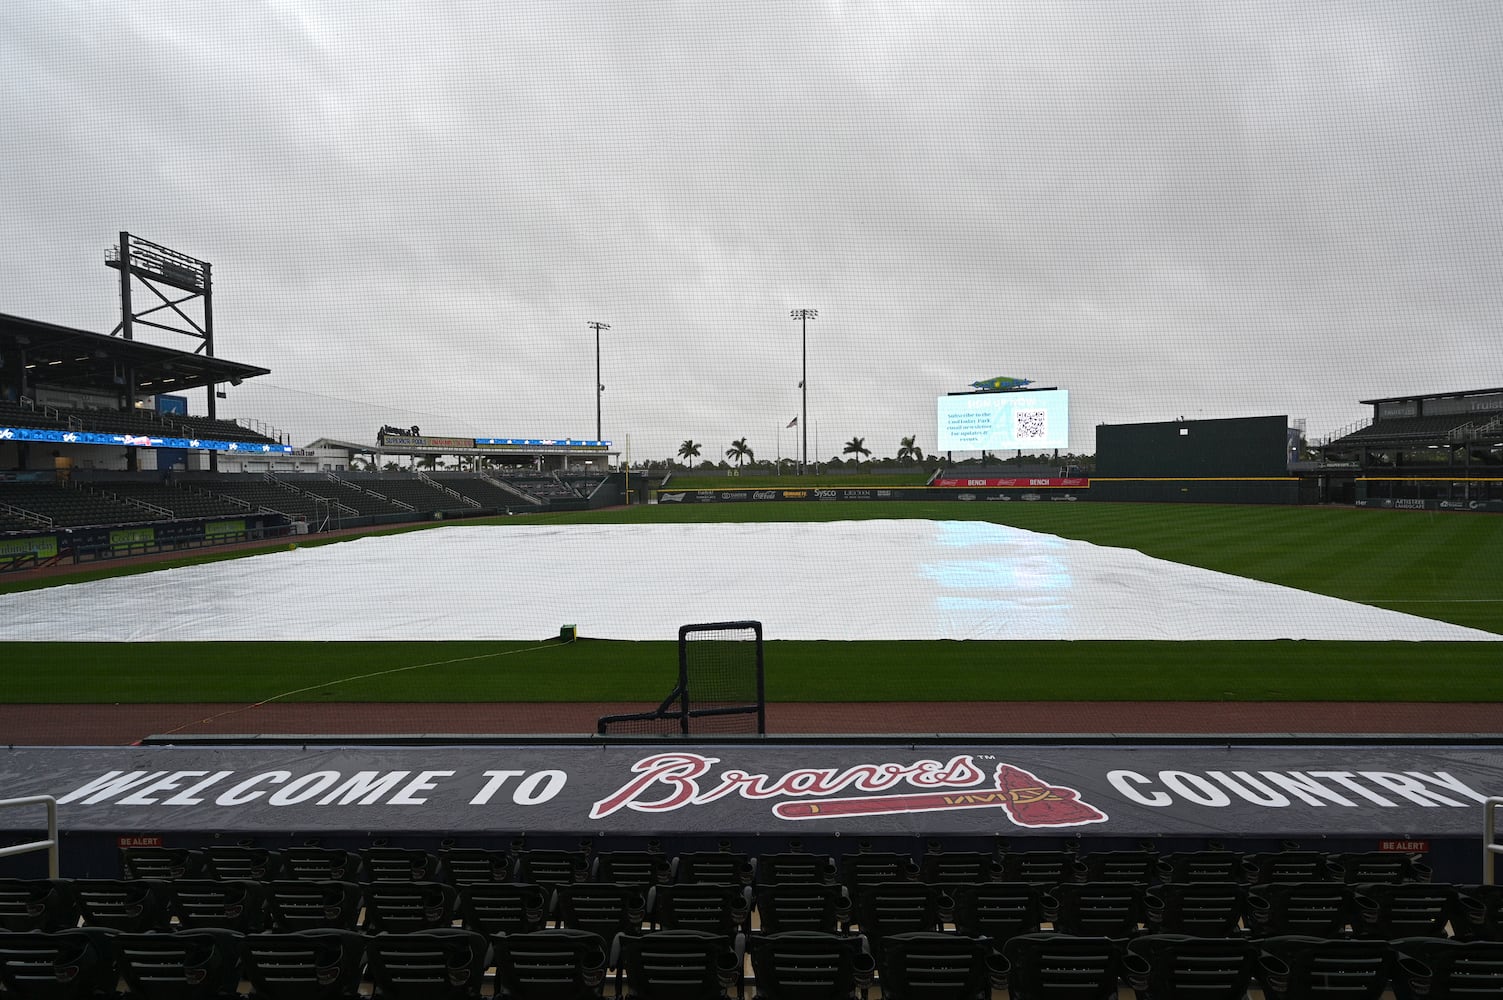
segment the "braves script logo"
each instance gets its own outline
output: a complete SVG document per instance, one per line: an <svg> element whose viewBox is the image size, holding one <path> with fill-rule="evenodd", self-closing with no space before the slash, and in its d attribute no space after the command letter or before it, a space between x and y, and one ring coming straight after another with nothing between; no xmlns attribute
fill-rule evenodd
<svg viewBox="0 0 1503 1000"><path fill-rule="evenodd" d="M1026 827L1069 827L1104 822L1109 816L1081 799L1076 789L1050 784L1027 770L999 762L991 774L992 787L984 786L989 774L969 755L958 755L945 762L926 759L907 764L889 763L860 764L842 768L812 768L793 770L777 776L728 768L710 776L711 767L720 760L690 752L668 752L641 759L632 767L635 777L591 808L590 819L603 819L622 809L651 813L665 813L734 796L753 801L776 798L818 801L781 801L772 806L773 815L786 820L807 820L959 809L1000 808L1015 825ZM884 792L903 784L926 790L919 793L833 797L841 791Z"/></svg>

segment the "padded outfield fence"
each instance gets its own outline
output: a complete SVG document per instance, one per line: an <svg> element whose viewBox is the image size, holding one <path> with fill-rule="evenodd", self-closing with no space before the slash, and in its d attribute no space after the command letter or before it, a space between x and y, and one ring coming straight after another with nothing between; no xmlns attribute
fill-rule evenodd
<svg viewBox="0 0 1503 1000"><path fill-rule="evenodd" d="M596 731L601 735L645 735L766 734L762 624L754 620L683 625L679 630L677 687L651 712L610 715L599 718Z"/></svg>

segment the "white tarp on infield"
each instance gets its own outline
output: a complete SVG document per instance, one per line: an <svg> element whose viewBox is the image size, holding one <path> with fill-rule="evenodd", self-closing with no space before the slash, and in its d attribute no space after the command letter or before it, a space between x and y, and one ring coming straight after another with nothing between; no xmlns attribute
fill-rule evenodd
<svg viewBox="0 0 1503 1000"><path fill-rule="evenodd" d="M576 624L585 638L671 640L682 623L760 619L768 639L833 640L920 639L1015 640L1193 639L1500 640L1503 636L1155 559L1132 550L1109 548L985 522L902 520L830 523L452 526L0 597L6 639L36 641L345 640L535 639L556 635L561 624Z"/></svg>

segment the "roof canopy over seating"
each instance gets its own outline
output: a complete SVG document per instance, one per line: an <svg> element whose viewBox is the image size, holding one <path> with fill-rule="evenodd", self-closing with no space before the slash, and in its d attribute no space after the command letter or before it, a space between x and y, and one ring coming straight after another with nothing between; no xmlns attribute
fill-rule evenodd
<svg viewBox="0 0 1503 1000"><path fill-rule="evenodd" d="M227 382L234 383L269 373L268 369L160 346L0 313L0 356L8 366L12 357L24 359L25 385L75 388L140 395L171 393ZM0 386L18 384L20 374L0 368Z"/></svg>

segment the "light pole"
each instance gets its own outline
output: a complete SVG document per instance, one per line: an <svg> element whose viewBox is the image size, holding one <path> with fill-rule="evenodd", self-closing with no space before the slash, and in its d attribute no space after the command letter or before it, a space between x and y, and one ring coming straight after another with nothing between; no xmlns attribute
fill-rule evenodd
<svg viewBox="0 0 1503 1000"><path fill-rule="evenodd" d="M603 440L601 425L601 394L604 388L601 382L600 361L600 330L610 330L610 324L597 321L591 321L586 324L594 329L595 333L596 387L597 431L596 442Z"/></svg>
<svg viewBox="0 0 1503 1000"><path fill-rule="evenodd" d="M802 458L800 464L800 475L806 474L808 446L807 385L807 320L818 317L817 309L795 309L790 311L790 317L801 321L802 373L800 385L802 396L801 430L802 434Z"/></svg>

